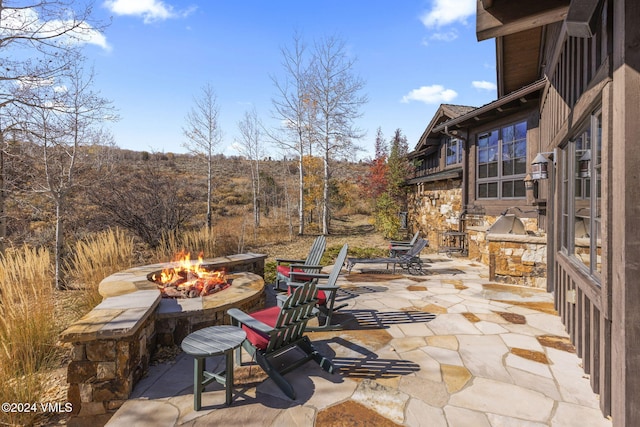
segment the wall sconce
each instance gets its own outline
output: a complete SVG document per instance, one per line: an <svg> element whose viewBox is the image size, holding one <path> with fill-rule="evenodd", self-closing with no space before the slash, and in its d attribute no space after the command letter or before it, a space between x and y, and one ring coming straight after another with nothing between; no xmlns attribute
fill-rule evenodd
<svg viewBox="0 0 640 427"><path fill-rule="evenodd" d="M437 193L432 193L428 195L429 200L430 199L432 206L437 206L437 201L439 198L439 194Z"/></svg>
<svg viewBox="0 0 640 427"><path fill-rule="evenodd" d="M556 149L552 152L544 152L538 153L531 164L531 179L533 180L548 179L548 165L550 158L555 166L556 153ZM549 159L544 156L549 155Z"/></svg>
<svg viewBox="0 0 640 427"><path fill-rule="evenodd" d="M523 179L526 191L531 191L534 189L535 185L535 180L533 179L531 174L527 174Z"/></svg>
<svg viewBox="0 0 640 427"><path fill-rule="evenodd" d="M588 148L578 161L578 166L579 170L578 175L581 178L589 178L591 174L591 150Z"/></svg>

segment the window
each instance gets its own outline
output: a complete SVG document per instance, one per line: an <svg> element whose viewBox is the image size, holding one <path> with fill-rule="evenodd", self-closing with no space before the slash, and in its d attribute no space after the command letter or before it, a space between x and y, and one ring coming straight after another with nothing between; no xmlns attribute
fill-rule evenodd
<svg viewBox="0 0 640 427"><path fill-rule="evenodd" d="M592 115L589 122L584 127L562 150L561 190L561 246L563 251L577 260L593 275L598 278L601 271L601 214L602 204L601 199L602 161L602 116L600 112Z"/></svg>
<svg viewBox="0 0 640 427"><path fill-rule="evenodd" d="M449 138L446 143L446 166L448 166L462 163L463 147L462 140L455 138Z"/></svg>
<svg viewBox="0 0 640 427"><path fill-rule="evenodd" d="M477 194L479 199L513 199L526 197L523 179L526 173L527 131L526 121L513 124L479 135L478 140Z"/></svg>

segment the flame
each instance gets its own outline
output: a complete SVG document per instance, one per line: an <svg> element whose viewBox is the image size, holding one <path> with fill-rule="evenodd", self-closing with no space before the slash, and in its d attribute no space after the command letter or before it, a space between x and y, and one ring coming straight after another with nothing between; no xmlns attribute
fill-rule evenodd
<svg viewBox="0 0 640 427"><path fill-rule="evenodd" d="M183 276L188 281L206 276L209 272L202 267L203 259L203 252L199 254L197 262L191 260L191 256L190 252L181 251L172 261L173 263L177 263L177 265L163 269L159 277L154 275L152 280L165 284L171 283L181 279Z"/></svg>
<svg viewBox="0 0 640 427"><path fill-rule="evenodd" d="M158 275L153 275L152 280L157 283L161 290L165 290L168 287L173 287L180 291L188 293L194 293L201 296L220 290L227 286L225 275L225 271L209 271L203 268L203 252L200 253L197 261L191 259L191 254L182 250L172 261L173 265L166 268Z"/></svg>

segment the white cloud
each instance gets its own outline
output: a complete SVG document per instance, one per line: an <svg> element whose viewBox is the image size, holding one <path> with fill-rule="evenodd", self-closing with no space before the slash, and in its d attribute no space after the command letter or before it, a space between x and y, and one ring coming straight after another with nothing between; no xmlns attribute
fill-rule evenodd
<svg viewBox="0 0 640 427"><path fill-rule="evenodd" d="M477 89L485 90L490 91L496 90L497 88L496 84L491 82L485 81L472 81L472 86Z"/></svg>
<svg viewBox="0 0 640 427"><path fill-rule="evenodd" d="M413 101L420 101L429 104L437 104L450 101L457 97L458 93L451 89L446 89L440 85L434 85L430 86L423 86L410 92L402 98L401 102L406 103Z"/></svg>
<svg viewBox="0 0 640 427"><path fill-rule="evenodd" d="M42 21L35 9L29 8L22 9L18 8L4 8L0 13L0 20L2 23L1 36L8 37L31 37L32 34L36 34L40 38L51 38L54 43L69 44L91 44L96 45L106 50L111 49L105 36L85 22L79 24L74 20L65 20L55 19L47 21Z"/></svg>
<svg viewBox="0 0 640 427"><path fill-rule="evenodd" d="M73 37L77 42L90 44L98 46L108 51L111 50L111 46L108 43L106 38L103 33L97 31L87 24L83 22L73 33Z"/></svg>
<svg viewBox="0 0 640 427"><path fill-rule="evenodd" d="M46 87L54 85L54 80L51 78L41 78L26 76L18 78L15 82L15 85L22 90L28 90L37 88L42 87Z"/></svg>
<svg viewBox="0 0 640 427"><path fill-rule="evenodd" d="M445 32L438 32L433 34L428 38L431 40L441 41L448 42L452 41L458 38L458 33L454 28L453 30Z"/></svg>
<svg viewBox="0 0 640 427"><path fill-rule="evenodd" d="M424 13L420 18L423 24L428 28L441 27L457 22L465 23L467 18L476 13L476 0L434 0L432 9Z"/></svg>
<svg viewBox="0 0 640 427"><path fill-rule="evenodd" d="M186 17L194 11L196 7L192 6L181 11L177 11L171 6L160 0L106 0L103 5L114 13L118 15L139 16L143 18L144 23L149 23L179 17Z"/></svg>

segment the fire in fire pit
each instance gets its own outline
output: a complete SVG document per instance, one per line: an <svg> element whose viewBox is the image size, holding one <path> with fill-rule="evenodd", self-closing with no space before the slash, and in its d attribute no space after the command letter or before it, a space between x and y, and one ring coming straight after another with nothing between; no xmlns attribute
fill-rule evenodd
<svg viewBox="0 0 640 427"><path fill-rule="evenodd" d="M179 253L176 261L177 265L163 269L161 272L153 273L148 276L149 280L157 284L162 293L162 297L173 298L193 298L207 295L215 293L225 289L231 285L226 279L226 275L224 270L210 271L202 266L203 261L202 254L199 255L197 262L191 260L190 253Z"/></svg>

